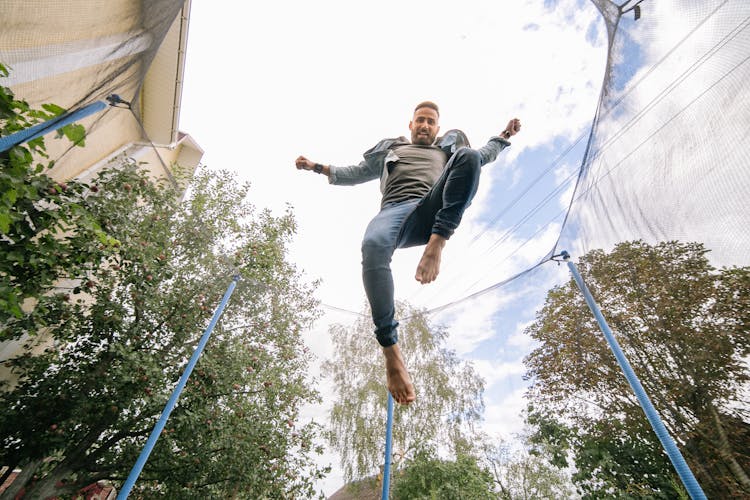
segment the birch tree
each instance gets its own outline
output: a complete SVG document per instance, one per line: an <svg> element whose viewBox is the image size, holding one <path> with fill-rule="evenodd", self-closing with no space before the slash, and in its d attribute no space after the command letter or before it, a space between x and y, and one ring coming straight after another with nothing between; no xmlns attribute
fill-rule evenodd
<svg viewBox="0 0 750 500"><path fill-rule="evenodd" d="M394 462L396 467L406 459L429 447L444 450L455 455L472 450L475 425L480 420L484 407L483 398L484 382L469 362L460 360L455 353L446 347L448 332L445 328L431 323L424 312L400 302L397 306L397 317L404 318L399 328L399 342L417 393L417 401L409 406L396 405L393 424ZM335 325L331 329L336 355L324 365L324 371L331 374L337 395L337 399L331 412L328 436L331 444L340 454L345 475L350 480L376 474L383 462L386 421L387 395L383 355L375 339L369 315L365 314L352 326Z"/></svg>

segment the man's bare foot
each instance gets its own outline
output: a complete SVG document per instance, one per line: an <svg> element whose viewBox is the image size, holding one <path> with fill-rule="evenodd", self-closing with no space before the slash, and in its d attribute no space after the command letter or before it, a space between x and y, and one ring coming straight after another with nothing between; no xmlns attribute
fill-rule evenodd
<svg viewBox="0 0 750 500"><path fill-rule="evenodd" d="M442 236L432 233L417 268L415 276L416 280L423 284L430 283L436 279L439 274L442 250L445 245L447 240Z"/></svg>
<svg viewBox="0 0 750 500"><path fill-rule="evenodd" d="M385 348L384 346L383 350L386 360L386 366L387 386L395 401L401 404L407 405L416 400L415 391L402 357L398 343Z"/></svg>

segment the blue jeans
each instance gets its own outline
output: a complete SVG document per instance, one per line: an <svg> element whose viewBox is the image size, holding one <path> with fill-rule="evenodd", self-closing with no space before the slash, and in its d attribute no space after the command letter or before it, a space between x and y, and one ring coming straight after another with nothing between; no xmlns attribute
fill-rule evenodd
<svg viewBox="0 0 750 500"><path fill-rule="evenodd" d="M423 198L388 204L373 218L366 229L362 244L362 265L364 288L370 304L377 340L381 346L386 347L394 344L398 341L397 329L398 323L395 319L394 286L390 265L395 249L427 244L431 234L435 233L448 239L458 226L465 210L470 204L477 191L481 167L481 157L477 151L463 147L455 153L448 162L440 178Z"/></svg>

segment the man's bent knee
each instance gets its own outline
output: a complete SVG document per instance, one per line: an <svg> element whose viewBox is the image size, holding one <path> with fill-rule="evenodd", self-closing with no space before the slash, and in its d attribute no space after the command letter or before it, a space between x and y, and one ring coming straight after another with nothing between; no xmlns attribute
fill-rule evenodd
<svg viewBox="0 0 750 500"><path fill-rule="evenodd" d="M477 151L470 148L465 147L460 149L455 153L456 157L454 160L454 164L456 167L481 168L481 154Z"/></svg>
<svg viewBox="0 0 750 500"><path fill-rule="evenodd" d="M384 266L389 266L394 251L390 246L384 245L376 239L364 239L361 247L362 259L362 263L365 269L376 268Z"/></svg>

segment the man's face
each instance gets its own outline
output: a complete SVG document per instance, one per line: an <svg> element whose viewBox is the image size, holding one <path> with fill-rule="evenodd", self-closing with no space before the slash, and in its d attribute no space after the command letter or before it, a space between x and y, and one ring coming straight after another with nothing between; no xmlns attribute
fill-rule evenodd
<svg viewBox="0 0 750 500"><path fill-rule="evenodd" d="M439 131L438 118L438 114L433 108L423 107L416 110L412 120L409 124L409 128L411 132L411 140L413 144L426 145L433 145Z"/></svg>

